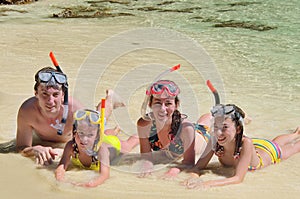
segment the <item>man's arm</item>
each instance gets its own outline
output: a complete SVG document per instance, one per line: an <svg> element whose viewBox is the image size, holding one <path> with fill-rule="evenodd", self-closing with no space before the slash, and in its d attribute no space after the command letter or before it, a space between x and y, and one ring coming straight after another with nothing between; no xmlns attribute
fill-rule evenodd
<svg viewBox="0 0 300 199"><path fill-rule="evenodd" d="M35 118L32 118L30 112L26 107L28 105L24 104L27 102L25 102L20 108L18 112L17 121L17 129L16 144L16 148L17 152L20 152L24 150L25 148L33 146L32 145L32 133L33 129L30 124L29 120Z"/></svg>

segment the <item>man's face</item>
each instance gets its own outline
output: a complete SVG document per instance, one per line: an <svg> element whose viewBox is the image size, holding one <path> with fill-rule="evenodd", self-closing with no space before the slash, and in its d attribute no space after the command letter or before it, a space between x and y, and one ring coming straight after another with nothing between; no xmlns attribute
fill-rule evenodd
<svg viewBox="0 0 300 199"><path fill-rule="evenodd" d="M63 102L64 93L63 95L62 89L56 89L52 87L47 87L45 84L41 83L38 87L37 91L36 91L35 95L38 100L39 105L41 109L41 112L46 116L50 118L57 117L61 109L61 106Z"/></svg>

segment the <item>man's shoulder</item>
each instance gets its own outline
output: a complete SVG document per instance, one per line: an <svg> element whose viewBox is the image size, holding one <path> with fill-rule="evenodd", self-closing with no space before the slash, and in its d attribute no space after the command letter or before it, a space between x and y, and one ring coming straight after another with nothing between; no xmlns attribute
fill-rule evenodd
<svg viewBox="0 0 300 199"><path fill-rule="evenodd" d="M21 109L35 109L37 105L37 99L35 97L31 97L27 99L22 103L22 104L20 108Z"/></svg>
<svg viewBox="0 0 300 199"><path fill-rule="evenodd" d="M34 97L30 97L32 98L29 98L23 102L19 109L19 116L25 116L26 114L26 118L33 116L31 115L36 115L36 111L38 110L37 99Z"/></svg>

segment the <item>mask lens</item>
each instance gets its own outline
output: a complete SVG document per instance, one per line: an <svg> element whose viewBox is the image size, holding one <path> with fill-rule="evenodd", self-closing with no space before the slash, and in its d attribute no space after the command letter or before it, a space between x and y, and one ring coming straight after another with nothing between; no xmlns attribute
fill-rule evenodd
<svg viewBox="0 0 300 199"><path fill-rule="evenodd" d="M90 112L90 118L91 122L95 123L99 123L100 119L100 115L96 113L92 112Z"/></svg>
<svg viewBox="0 0 300 199"><path fill-rule="evenodd" d="M234 111L234 107L232 106L224 106L224 110L225 114L229 114L233 112Z"/></svg>
<svg viewBox="0 0 300 199"><path fill-rule="evenodd" d="M167 85L166 85L169 90L172 94L176 94L177 88L173 85L169 84Z"/></svg>
<svg viewBox="0 0 300 199"><path fill-rule="evenodd" d="M40 72L38 75L40 80L43 82L47 82L51 79L52 75L50 72Z"/></svg>
<svg viewBox="0 0 300 199"><path fill-rule="evenodd" d="M67 83L66 82L66 76L63 74L58 73L54 73L54 76L57 82L61 84Z"/></svg>
<svg viewBox="0 0 300 199"><path fill-rule="evenodd" d="M86 112L81 110L75 112L75 117L73 117L77 120L80 120L84 118L86 116Z"/></svg>
<svg viewBox="0 0 300 199"><path fill-rule="evenodd" d="M160 84L156 84L153 86L153 90L156 92L161 92L164 86L165 85Z"/></svg>

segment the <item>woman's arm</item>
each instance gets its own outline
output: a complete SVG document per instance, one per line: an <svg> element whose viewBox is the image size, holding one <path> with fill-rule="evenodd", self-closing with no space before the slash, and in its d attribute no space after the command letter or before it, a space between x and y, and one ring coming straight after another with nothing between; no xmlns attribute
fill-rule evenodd
<svg viewBox="0 0 300 199"><path fill-rule="evenodd" d="M181 170L190 168L194 166L195 162L195 133L193 124L187 121L186 121L182 123L182 129L180 133L180 137L183 142L184 151L183 156L182 165L180 165L177 167L170 168L164 175L163 177L164 179L168 179L176 177L181 171Z"/></svg>
<svg viewBox="0 0 300 199"><path fill-rule="evenodd" d="M140 118L137 123L137 129L139 138L140 150L142 162L141 168L141 172L139 175L139 177L146 177L150 175L153 170L154 165L153 162L152 150L149 141L149 136L151 128L151 121L147 121L141 118Z"/></svg>
<svg viewBox="0 0 300 199"><path fill-rule="evenodd" d="M140 144L140 151L142 158L147 160L152 161L152 157L151 152L152 152L151 147L149 141L149 137L151 126L151 121L147 121L141 118L140 118L137 123L137 130L139 138Z"/></svg>

